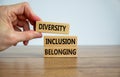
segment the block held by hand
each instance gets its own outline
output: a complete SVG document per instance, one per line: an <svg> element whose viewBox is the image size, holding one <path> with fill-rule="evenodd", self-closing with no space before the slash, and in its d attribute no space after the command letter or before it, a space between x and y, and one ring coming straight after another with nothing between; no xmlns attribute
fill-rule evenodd
<svg viewBox="0 0 120 77"><path fill-rule="evenodd" d="M60 23L52 22L48 22L36 21L36 30L37 32L50 33L64 34L69 34L69 24L65 23Z"/></svg>

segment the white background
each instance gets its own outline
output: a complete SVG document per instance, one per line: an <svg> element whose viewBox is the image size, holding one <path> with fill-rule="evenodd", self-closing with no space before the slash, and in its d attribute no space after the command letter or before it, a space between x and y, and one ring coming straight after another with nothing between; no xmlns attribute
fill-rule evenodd
<svg viewBox="0 0 120 77"><path fill-rule="evenodd" d="M28 2L35 13L42 18L43 21L62 22L66 22L70 24L70 34L68 35L74 35L78 37L78 45L120 45L120 0L0 0L0 5L7 4L12 4L20 2L24 2L24 1ZM39 39L35 39L31 41L30 41L29 45L43 45L43 38ZM46 35L53 35L51 34L43 34L43 36ZM21 43L18 45L22 45Z"/></svg>

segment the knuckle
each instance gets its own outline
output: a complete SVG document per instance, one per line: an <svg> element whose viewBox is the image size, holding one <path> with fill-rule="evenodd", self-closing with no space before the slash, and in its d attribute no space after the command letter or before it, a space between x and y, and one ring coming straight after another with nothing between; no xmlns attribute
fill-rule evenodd
<svg viewBox="0 0 120 77"><path fill-rule="evenodd" d="M29 3L27 2L23 2L23 5L28 6L29 6Z"/></svg>
<svg viewBox="0 0 120 77"><path fill-rule="evenodd" d="M33 38L30 33L26 33L26 38L27 40L31 40Z"/></svg>
<svg viewBox="0 0 120 77"><path fill-rule="evenodd" d="M9 10L8 8L10 7L7 6L0 6L0 10L4 12L0 12L1 17L2 16L6 16L8 14Z"/></svg>
<svg viewBox="0 0 120 77"><path fill-rule="evenodd" d="M9 39L8 43L13 44L14 44L18 42L17 37L16 38L14 34L9 34L8 39Z"/></svg>

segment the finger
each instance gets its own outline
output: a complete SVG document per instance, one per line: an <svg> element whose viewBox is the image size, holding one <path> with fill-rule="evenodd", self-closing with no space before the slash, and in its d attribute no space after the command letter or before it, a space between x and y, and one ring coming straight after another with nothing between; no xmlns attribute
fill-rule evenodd
<svg viewBox="0 0 120 77"><path fill-rule="evenodd" d="M18 21L18 26L22 26L23 27L23 31L29 31L30 29L28 21ZM27 40L22 42L24 43L22 44L27 45L29 41Z"/></svg>
<svg viewBox="0 0 120 77"><path fill-rule="evenodd" d="M19 17L21 18L19 19L25 19L25 18L29 20L32 25L33 25L35 31L35 27L36 21L40 21L41 19L36 15L34 13L27 2L24 2L22 3L11 5L14 13L17 15L24 15Z"/></svg>
<svg viewBox="0 0 120 77"><path fill-rule="evenodd" d="M18 44L16 43L12 46L16 46Z"/></svg>
<svg viewBox="0 0 120 77"><path fill-rule="evenodd" d="M20 20L25 21L27 18L23 15L19 15L16 17Z"/></svg>
<svg viewBox="0 0 120 77"><path fill-rule="evenodd" d="M15 31L17 31L21 32L22 30L17 26L13 26Z"/></svg>
<svg viewBox="0 0 120 77"><path fill-rule="evenodd" d="M38 32L34 31L26 31L22 32L15 32L16 42L22 42L20 41L30 40L36 38L41 38L42 36L42 34Z"/></svg>
<svg viewBox="0 0 120 77"><path fill-rule="evenodd" d="M23 43L26 47L28 44L29 40L25 40L27 41L23 41Z"/></svg>
<svg viewBox="0 0 120 77"><path fill-rule="evenodd" d="M20 27L23 27L23 30L26 31L30 30L29 24L28 21L18 21L17 25Z"/></svg>
<svg viewBox="0 0 120 77"><path fill-rule="evenodd" d="M29 20L27 20L25 16L21 15L18 16L18 20L17 20L17 23L18 21L27 21L28 22ZM35 31L36 29L35 29L36 22L34 22L30 20L30 22L33 25L33 29ZM20 23L21 24L21 23ZM22 25L21 26L22 26Z"/></svg>
<svg viewBox="0 0 120 77"><path fill-rule="evenodd" d="M17 15L24 15L31 21L39 21L41 19L36 15L35 14L32 10L28 3L26 2L21 3L12 5L11 5L13 9L12 11Z"/></svg>

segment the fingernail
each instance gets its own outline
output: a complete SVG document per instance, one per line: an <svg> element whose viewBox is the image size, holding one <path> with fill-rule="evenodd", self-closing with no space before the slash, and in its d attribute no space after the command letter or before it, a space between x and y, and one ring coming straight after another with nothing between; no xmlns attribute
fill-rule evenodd
<svg viewBox="0 0 120 77"><path fill-rule="evenodd" d="M25 44L28 45L28 42L30 41L25 41Z"/></svg>
<svg viewBox="0 0 120 77"><path fill-rule="evenodd" d="M39 16L35 15L35 17L34 17L36 21L42 21L42 20Z"/></svg>
<svg viewBox="0 0 120 77"><path fill-rule="evenodd" d="M23 43L26 47L28 45L28 41L23 41Z"/></svg>

